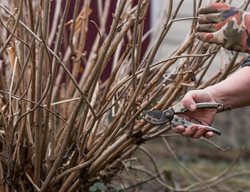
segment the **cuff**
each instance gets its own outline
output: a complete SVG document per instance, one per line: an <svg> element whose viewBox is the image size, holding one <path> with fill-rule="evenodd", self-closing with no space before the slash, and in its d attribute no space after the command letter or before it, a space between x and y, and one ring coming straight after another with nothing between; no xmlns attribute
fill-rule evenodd
<svg viewBox="0 0 250 192"><path fill-rule="evenodd" d="M250 66L250 56L248 56L243 62L241 65L241 67L243 67Z"/></svg>

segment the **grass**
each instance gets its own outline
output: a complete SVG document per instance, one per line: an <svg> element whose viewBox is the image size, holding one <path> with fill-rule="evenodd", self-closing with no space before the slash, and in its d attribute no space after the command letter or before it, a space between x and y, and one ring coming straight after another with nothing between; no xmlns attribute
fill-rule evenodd
<svg viewBox="0 0 250 192"><path fill-rule="evenodd" d="M201 179L204 180L209 179L218 175L225 170L229 166L230 162L224 161L209 160L200 158L194 161L188 161L184 162L185 166ZM194 178L181 167L177 165L176 161L169 161L168 159L162 167L165 170L172 173L171 181L175 183L175 186L186 186L198 181ZM250 185L249 178L250 180L250 175L245 175L243 176L237 176L218 183L217 185L212 188L216 191L230 192L241 191L249 191ZM249 169L250 163L244 160L236 163L228 174L237 172L241 172Z"/></svg>
<svg viewBox="0 0 250 192"><path fill-rule="evenodd" d="M222 152L219 155L218 150L204 145L196 140L182 138L179 144L177 139L174 142L170 143L173 150L176 151L176 155L180 161L176 161L167 150L159 139L146 143L144 147L149 151L157 164L159 171L164 171L165 183L171 185L173 188L178 189L184 188L198 182L197 177L201 180L204 181L212 179L219 183L208 189L203 189L199 191L234 192L246 192L250 190L250 176L249 172L250 168L250 163L247 158L247 156L242 155L242 157L236 160L240 153L239 150ZM144 184L140 191L147 192L155 191L159 192L168 191L155 182L148 184ZM144 167L149 167L150 163L149 159L144 157L141 153L136 154L140 160L144 162ZM185 170L187 169L194 174L196 178ZM206 185L203 181L199 187ZM224 178L221 181L220 178Z"/></svg>

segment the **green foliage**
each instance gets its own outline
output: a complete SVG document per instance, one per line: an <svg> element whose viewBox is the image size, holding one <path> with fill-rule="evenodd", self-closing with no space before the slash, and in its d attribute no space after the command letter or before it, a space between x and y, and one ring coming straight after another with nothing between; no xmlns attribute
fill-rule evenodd
<svg viewBox="0 0 250 192"><path fill-rule="evenodd" d="M103 182L99 181L95 183L89 188L89 191L92 192L103 192L107 191L107 188Z"/></svg>

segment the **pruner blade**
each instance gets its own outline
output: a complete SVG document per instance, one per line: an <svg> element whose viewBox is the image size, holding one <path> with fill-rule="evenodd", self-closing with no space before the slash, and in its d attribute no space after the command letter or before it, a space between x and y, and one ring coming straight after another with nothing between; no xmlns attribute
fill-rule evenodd
<svg viewBox="0 0 250 192"><path fill-rule="evenodd" d="M147 122L153 125L161 125L171 122L174 116L174 114L172 110L163 110L165 111L157 110L146 110L142 113L144 113L143 119Z"/></svg>

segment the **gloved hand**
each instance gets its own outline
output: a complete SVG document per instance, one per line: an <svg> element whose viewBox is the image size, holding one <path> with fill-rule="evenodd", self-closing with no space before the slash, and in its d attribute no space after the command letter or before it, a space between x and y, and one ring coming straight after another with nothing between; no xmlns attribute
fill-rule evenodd
<svg viewBox="0 0 250 192"><path fill-rule="evenodd" d="M203 7L198 10L199 16L198 22L199 24L196 30L197 31L196 36L199 39L206 42L220 44L227 49L237 51L250 53L250 14L244 11L243 11L224 3L213 3L206 7Z"/></svg>

